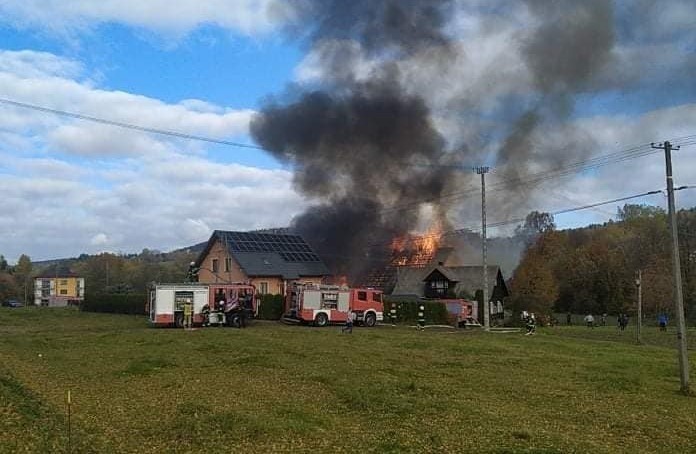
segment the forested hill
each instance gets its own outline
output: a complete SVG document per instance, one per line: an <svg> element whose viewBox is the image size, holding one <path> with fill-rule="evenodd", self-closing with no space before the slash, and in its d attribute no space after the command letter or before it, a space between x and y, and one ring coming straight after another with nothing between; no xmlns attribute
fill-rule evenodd
<svg viewBox="0 0 696 454"><path fill-rule="evenodd" d="M636 280L638 270L642 271L642 297L644 310L649 316L663 311L671 314L672 302L671 236L668 226L668 217L663 209L645 205L626 205L618 211L618 220L601 225L561 231L550 228L541 229L535 239L530 242L511 280L511 306L515 311L527 310L542 314L571 311L575 313L616 314L622 312L635 313L637 294ZM678 212L679 245L685 308L690 319L696 317L696 207Z"/></svg>

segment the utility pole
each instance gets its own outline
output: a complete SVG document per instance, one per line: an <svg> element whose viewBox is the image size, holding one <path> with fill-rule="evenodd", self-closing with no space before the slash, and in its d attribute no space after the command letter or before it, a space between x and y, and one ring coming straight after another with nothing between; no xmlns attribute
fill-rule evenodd
<svg viewBox="0 0 696 454"><path fill-rule="evenodd" d="M672 150L679 150L680 147L673 147L669 141L665 141L662 145L651 144L652 148L657 149L661 149L665 150L667 191L669 215L672 238L673 278L674 289L673 293L677 322L678 355L680 370L681 392L684 394L690 394L689 383L689 369L686 334L686 326L684 314L681 272L679 253L678 233L677 216L675 208L671 155Z"/></svg>
<svg viewBox="0 0 696 454"><path fill-rule="evenodd" d="M486 220L486 209L485 186L485 174L489 172L489 167L476 167L475 170L477 174L481 175L482 195L482 251L483 273L483 302L482 300L484 319L484 330L489 331L490 329L490 310L488 292L487 254Z"/></svg>
<svg viewBox="0 0 696 454"><path fill-rule="evenodd" d="M636 281L637 293L637 313L636 336L636 340L637 344L642 344L641 336L642 314L642 270L638 270L637 275Z"/></svg>

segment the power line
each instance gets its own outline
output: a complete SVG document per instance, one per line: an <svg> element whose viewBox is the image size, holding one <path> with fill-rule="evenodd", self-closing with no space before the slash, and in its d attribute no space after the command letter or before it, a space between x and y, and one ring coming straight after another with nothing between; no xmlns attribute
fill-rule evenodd
<svg viewBox="0 0 696 454"><path fill-rule="evenodd" d="M616 198L609 200L582 205L548 212L549 214L554 215L566 214L571 212L580 211L604 205L644 197L651 195L662 194L662 190L654 190L637 194ZM465 226L439 233L427 234L415 236L415 239L420 240L456 235L464 233L475 233L481 231L481 227L473 226ZM513 218L485 224L488 227L499 227L524 222L527 218ZM387 245L387 243L373 243L369 246L374 246ZM682 189L689 189L689 187L685 187Z"/></svg>
<svg viewBox="0 0 696 454"><path fill-rule="evenodd" d="M264 148L256 145L237 142L196 135L175 131L154 128L112 120L61 110L0 98L0 103L17 107L24 108L71 118L93 122L127 129L167 136L185 139L205 142L237 147L255 149L270 152Z"/></svg>
<svg viewBox="0 0 696 454"><path fill-rule="evenodd" d="M591 171L609 165L655 154L661 151L652 149L651 144L646 143L634 146L621 150L545 171L504 180L491 184L489 192L509 191L525 186L534 186L553 179L569 176L581 172ZM465 190L444 194L402 204L389 206L381 210L382 213L394 211L408 211L420 208L421 204L444 200L452 200L470 197L478 194L478 189L472 185ZM691 145L696 144L696 134L673 139L674 142L678 141L684 145ZM444 168L467 170L464 166L450 165L443 165ZM437 165L426 164L428 166L437 167ZM689 140L691 142L683 142Z"/></svg>
<svg viewBox="0 0 696 454"><path fill-rule="evenodd" d="M555 215L565 214L573 212L579 211L613 203L624 201L647 196L649 195L662 194L662 190L656 190L630 196L622 197L606 201L593 203L571 208L568 208L550 212L548 214ZM498 223L489 224L489 226L495 227L518 222L523 222L525 218L519 218L517 219L509 220L497 222Z"/></svg>
<svg viewBox="0 0 696 454"><path fill-rule="evenodd" d="M663 194L663 190L654 190L628 196L616 198L609 200L572 207L549 212L548 213L554 215L566 214L571 212L580 211L614 203L648 196L652 195ZM433 238L438 238L458 235L466 233L477 233L481 231L481 226L465 226L439 233L416 235L412 238L417 241L421 241ZM368 255L349 255L327 254L321 254L322 256L346 259L361 259L367 261L380 262L384 259L373 258ZM527 219L525 218L514 218L491 223L487 223L487 227L498 227L523 222ZM389 246L393 241L381 242L370 243L368 247L372 248L382 246ZM696 189L696 185L692 186L682 186L677 190L690 189ZM692 236L696 239L696 234Z"/></svg>
<svg viewBox="0 0 696 454"><path fill-rule="evenodd" d="M580 172L592 170L608 165L653 154L658 152L649 148L649 143L620 151L578 162L546 171L525 175L496 182L490 185L490 192L510 191L523 186L534 186L549 180L572 175ZM453 200L465 198L478 194L478 188L470 186L466 190L448 193L400 204L384 207L380 213L386 213L394 211L408 211L420 208L422 204L445 200Z"/></svg>
<svg viewBox="0 0 696 454"><path fill-rule="evenodd" d="M500 181L491 185L489 192L496 192L513 189L523 186L536 185L549 180L571 175L580 172L592 170L615 163L650 155L660 151L649 148L649 144L643 144L619 151L538 173ZM180 132L149 127L91 116L7 99L0 98L1 104L87 121L133 130L172 137L237 147L253 149L268 152L272 152L258 145L236 142ZM393 211L408 211L419 207L423 204L448 199L452 200L469 197L477 193L478 189L473 186L465 190L431 197L403 204L382 208L381 213ZM673 139L674 142L680 141L684 146L696 144L696 134ZM409 165L428 167L438 167L436 164L415 163ZM465 169L461 166L451 165L444 165L440 167L458 168Z"/></svg>
<svg viewBox="0 0 696 454"><path fill-rule="evenodd" d="M642 193L589 204L547 212L552 215L556 215L565 214L577 211L580 211L600 206L609 204L657 194L661 194L662 190L655 190L653 191L649 191ZM486 224L489 227L498 227L523 222L527 219L525 218L514 218ZM452 230L450 234L455 234L465 232L474 232L478 229L465 227L456 230Z"/></svg>

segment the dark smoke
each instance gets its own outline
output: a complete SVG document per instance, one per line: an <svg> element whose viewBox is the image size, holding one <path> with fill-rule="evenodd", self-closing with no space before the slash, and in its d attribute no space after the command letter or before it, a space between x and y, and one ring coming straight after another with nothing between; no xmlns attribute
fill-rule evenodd
<svg viewBox="0 0 696 454"><path fill-rule="evenodd" d="M383 247L395 236L409 232L419 223L418 212L424 200L432 201L438 221L447 229L449 208L443 196L449 189L467 187L457 180L462 174L441 166L479 160L459 137L442 137L433 124L433 115L425 98L407 88L401 62L422 57L430 74L446 74L456 62L458 49L447 29L455 7L462 5L452 1L400 0L294 0L295 20L289 29L292 35L306 41L321 65L325 82L309 90L292 92L290 102L269 101L251 124L252 135L258 143L295 169L294 182L298 190L318 203L293 220L293 227L308 240L336 274L347 274L354 284L379 260L384 260ZM572 112L574 95L591 88L596 74L611 58L614 44L612 2L601 0L525 1L537 22L534 30L522 45L522 55L534 79L535 96L516 102L506 110L519 114L490 135L504 138L496 163L507 177L525 173L529 165L565 162L584 153L574 146L552 159L535 149L534 134L546 123L564 123ZM451 105L467 106L467 111L451 112L464 118L477 108L465 99L453 99ZM372 64L368 77L358 71L359 61L368 56ZM504 195L510 201L519 200L520 190L515 189ZM394 211L393 206L413 208L408 211ZM496 68L490 68L491 80L495 80ZM479 212L470 214L478 220Z"/></svg>
<svg viewBox="0 0 696 454"><path fill-rule="evenodd" d="M447 0L297 0L291 2L295 7L299 19L294 25L294 32L301 35L308 34L311 42L319 42L326 39L355 40L367 51L382 54L387 52L412 53L424 48L447 46L451 43L443 30L453 1Z"/></svg>
<svg viewBox="0 0 696 454"><path fill-rule="evenodd" d="M527 0L530 10L542 22L525 46L523 51L537 86L544 93L555 93L568 96L588 87L589 83L610 60L615 41L614 32L613 3L606 0L562 0L558 1L538 0Z"/></svg>
<svg viewBox="0 0 696 454"><path fill-rule="evenodd" d="M346 94L317 91L301 94L296 101L286 105L269 104L252 123L251 130L255 140L281 160L295 164L295 184L300 191L324 202L295 219L294 226L338 272L356 278L374 263L364 260L350 260L359 251L364 251L367 245L387 241L395 235L404 234L413 228L418 220L417 211L404 216L403 212L385 210L385 206L408 203L418 208L418 201L427 198L437 201L452 173L445 171L434 172L427 164L446 161L451 155L445 152L444 141L431 124L430 113L422 99L403 94L394 85L379 81L355 86Z"/></svg>
<svg viewBox="0 0 696 454"><path fill-rule="evenodd" d="M514 123L498 154L498 165L505 167L504 175L511 188L517 185L521 176L526 174L531 163L538 163L540 168L554 168L569 162L585 159L592 149L592 144L577 139L578 133L572 130L569 124L560 125L568 120L573 111L574 98L577 94L595 89L593 83L600 77L602 69L612 60L612 52L615 44L613 12L613 2L605 0L555 0L525 0L539 24L523 46L522 52L538 92L538 97L533 107L520 116ZM535 134L540 126L549 123L565 127L567 141L556 153L540 152L544 144L535 143ZM527 195L526 190L517 193Z"/></svg>

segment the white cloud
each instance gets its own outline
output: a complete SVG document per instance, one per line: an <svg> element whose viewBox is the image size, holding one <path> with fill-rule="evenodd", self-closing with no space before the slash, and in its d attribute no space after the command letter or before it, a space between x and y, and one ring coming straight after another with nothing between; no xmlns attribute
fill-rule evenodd
<svg viewBox="0 0 696 454"><path fill-rule="evenodd" d="M12 261L25 252L35 260L109 251L137 252L146 247L167 250L205 241L213 228L242 230L287 225L292 216L303 210L305 202L292 188L290 171L210 160L206 144L68 118L42 112L0 104L0 194L0 252ZM100 89L86 79L79 63L44 53L3 51L0 57L0 97L154 128L246 142L252 111L232 109L197 100L186 100L173 104L134 94ZM238 150L230 148L229 156L234 157Z"/></svg>
<svg viewBox="0 0 696 454"><path fill-rule="evenodd" d="M100 246L100 247L105 245L108 244L109 240L106 234L102 233L98 233L91 238L90 243L91 245L96 246Z"/></svg>
<svg viewBox="0 0 696 454"><path fill-rule="evenodd" d="M54 158L20 158L7 154L0 153L0 156L4 161L7 166L24 175L48 178L56 180L71 180L78 179L84 175L85 171L82 167Z"/></svg>
<svg viewBox="0 0 696 454"><path fill-rule="evenodd" d="M0 75L0 98L144 127L219 138L241 136L247 133L253 110L233 110L196 100L187 100L178 104L168 104L156 99L124 92L103 90L93 87L90 82L81 82L75 79L83 75L76 69L82 67L79 63L41 52L23 51L17 52L5 51L0 53ZM34 130L39 130L46 133L46 146L66 153L95 156L104 155L131 155L155 152L161 150L167 142L160 137L82 120L76 120L23 108L2 104L3 114L0 118L0 130L12 132ZM34 70L24 69L34 66Z"/></svg>
<svg viewBox="0 0 696 454"><path fill-rule="evenodd" d="M27 50L16 51L0 50L0 68L6 73L22 75L22 77L31 78L53 76L72 78L81 76L84 70L82 64L73 60L68 60L57 56L51 53Z"/></svg>
<svg viewBox="0 0 696 454"><path fill-rule="evenodd" d="M204 1L192 0L171 1L167 0L101 0L97 1L89 0L2 0L0 4L0 20L15 27L34 27L63 34L68 34L93 27L100 24L113 22L151 30L159 33L180 35L185 34L202 25L211 24L246 35L254 35L271 31L288 18L291 12L286 3L280 0L208 0Z"/></svg>

